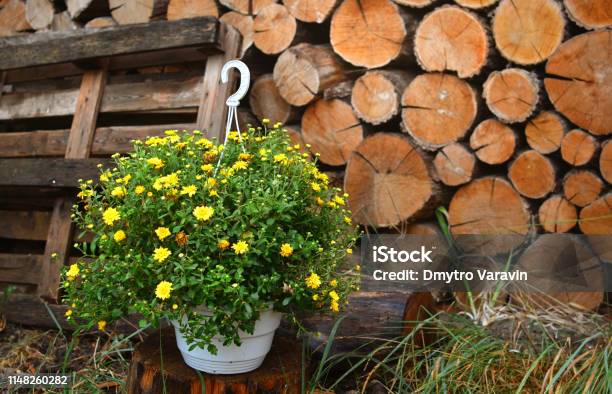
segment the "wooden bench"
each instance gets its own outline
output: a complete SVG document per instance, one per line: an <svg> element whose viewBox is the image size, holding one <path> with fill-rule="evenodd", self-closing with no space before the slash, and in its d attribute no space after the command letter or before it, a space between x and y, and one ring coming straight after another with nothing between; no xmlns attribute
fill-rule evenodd
<svg viewBox="0 0 612 394"><path fill-rule="evenodd" d="M108 163L110 154L129 152L132 140L160 134L167 129L201 129L211 137L222 138L226 113L225 99L235 86L235 75L224 85L219 81L224 62L239 56L241 37L235 30L210 17L188 19L64 32L53 32L0 39L0 291L9 284L16 285L18 290L5 309L8 320L39 325L66 324L61 309L56 307L62 265L70 263L72 243L83 238L74 233L70 215L79 179L97 179L99 163ZM51 302L51 309L42 299Z"/></svg>

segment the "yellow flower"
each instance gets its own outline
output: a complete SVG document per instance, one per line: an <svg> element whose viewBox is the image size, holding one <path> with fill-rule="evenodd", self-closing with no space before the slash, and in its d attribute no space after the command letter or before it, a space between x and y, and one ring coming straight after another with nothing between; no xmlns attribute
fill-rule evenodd
<svg viewBox="0 0 612 394"><path fill-rule="evenodd" d="M345 215L344 220L344 222L348 224L351 224L352 223L352 219L350 217L346 217Z"/></svg>
<svg viewBox="0 0 612 394"><path fill-rule="evenodd" d="M113 225L113 223L121 218L119 211L116 209L111 207L106 209L103 213L103 219L106 225Z"/></svg>
<svg viewBox="0 0 612 394"><path fill-rule="evenodd" d="M80 271L80 270L77 264L74 264L70 265L69 269L66 274L68 280L73 280L79 275Z"/></svg>
<svg viewBox="0 0 612 394"><path fill-rule="evenodd" d="M123 183L127 184L132 178L131 174L128 174L122 178L117 179L118 184L119 183Z"/></svg>
<svg viewBox="0 0 612 394"><path fill-rule="evenodd" d="M153 185L153 187L154 189L159 191L160 190L163 188L163 184L161 180L160 179L156 179Z"/></svg>
<svg viewBox="0 0 612 394"><path fill-rule="evenodd" d="M329 296L332 300L337 301L339 300L339 297L335 290L331 290L333 291L330 291L328 295L329 295Z"/></svg>
<svg viewBox="0 0 612 394"><path fill-rule="evenodd" d="M212 207L202 206L198 206L193 210L193 214L196 218L198 220L202 221L206 221L210 219L214 212L214 210Z"/></svg>
<svg viewBox="0 0 612 394"><path fill-rule="evenodd" d="M293 251L293 249L291 245L287 243L285 243L281 245L280 251L280 255L283 257L288 257L292 255Z"/></svg>
<svg viewBox="0 0 612 394"><path fill-rule="evenodd" d="M156 286L155 293L156 297L163 300L168 299L172 290L172 283L167 281L162 281Z"/></svg>
<svg viewBox="0 0 612 394"><path fill-rule="evenodd" d="M76 195L82 199L86 199L85 198L93 195L93 190L91 189L85 189L81 191Z"/></svg>
<svg viewBox="0 0 612 394"><path fill-rule="evenodd" d="M213 197L217 197L218 196L218 192L215 190L210 190L209 192L209 196Z"/></svg>
<svg viewBox="0 0 612 394"><path fill-rule="evenodd" d="M324 173L317 172L319 173L316 174L316 178L321 181L325 184L327 185L329 181L329 177Z"/></svg>
<svg viewBox="0 0 612 394"><path fill-rule="evenodd" d="M162 262L166 259L171 255L171 251L168 249L164 247L159 247L154 250L154 257L153 255L154 260L159 261L157 262Z"/></svg>
<svg viewBox="0 0 612 394"><path fill-rule="evenodd" d="M107 323L106 321L102 320L98 322L98 330L103 331L105 330Z"/></svg>
<svg viewBox="0 0 612 394"><path fill-rule="evenodd" d="M147 191L147 196L150 197L154 196L153 195L153 193L149 191L148 193Z"/></svg>
<svg viewBox="0 0 612 394"><path fill-rule="evenodd" d="M178 305L177 304L173 304L172 307L173 311L174 310L178 309Z"/></svg>
<svg viewBox="0 0 612 394"><path fill-rule="evenodd" d="M145 191L145 187L141 185L139 185L135 187L135 192L137 195L141 194Z"/></svg>
<svg viewBox="0 0 612 394"><path fill-rule="evenodd" d="M345 200L342 198L338 196L336 196L335 195L334 200L337 204L341 206L345 205Z"/></svg>
<svg viewBox="0 0 612 394"><path fill-rule="evenodd" d="M180 246L183 246L187 244L189 238L185 233L184 231L180 231L180 232L176 234L175 239L176 243ZM179 257L181 257L180 254Z"/></svg>
<svg viewBox="0 0 612 394"><path fill-rule="evenodd" d="M268 151L264 148L260 148L262 149L258 149L260 150L258 151L261 156L263 156L267 155Z"/></svg>
<svg viewBox="0 0 612 394"><path fill-rule="evenodd" d="M309 277L306 278L305 282L308 288L316 289L321 285L321 281L319 276L315 273L311 273Z"/></svg>
<svg viewBox="0 0 612 394"><path fill-rule="evenodd" d="M237 170L241 170L246 169L248 168L248 164L247 162L242 160L238 160L232 165L232 169Z"/></svg>
<svg viewBox="0 0 612 394"><path fill-rule="evenodd" d="M165 135L170 136L176 135L177 131L178 130L165 130L164 133Z"/></svg>
<svg viewBox="0 0 612 394"><path fill-rule="evenodd" d="M126 235L124 231L122 230L117 230L119 231L115 232L113 237L116 242L120 242L126 238Z"/></svg>
<svg viewBox="0 0 612 394"><path fill-rule="evenodd" d="M166 238L171 235L171 233L169 229L165 227L158 227L155 231L155 232L159 239L163 241Z"/></svg>
<svg viewBox="0 0 612 394"><path fill-rule="evenodd" d="M70 309L69 309L65 312L65 316L68 317L70 317L72 315L73 311Z"/></svg>
<svg viewBox="0 0 612 394"><path fill-rule="evenodd" d="M337 204L335 202L331 201L330 201L326 204L331 208L337 208Z"/></svg>
<svg viewBox="0 0 612 394"><path fill-rule="evenodd" d="M109 179L111 175L110 172L106 171L107 172L102 173L99 178L101 182L108 182Z"/></svg>
<svg viewBox="0 0 612 394"><path fill-rule="evenodd" d="M263 118L265 119L262 119L262 123L265 124L271 123L269 122L271 121L267 118Z"/></svg>
<svg viewBox="0 0 612 394"><path fill-rule="evenodd" d="M160 178L164 186L168 188L176 186L179 182L179 178L177 173L175 172Z"/></svg>
<svg viewBox="0 0 612 394"><path fill-rule="evenodd" d="M285 154L283 153L278 154L274 155L273 160L274 158L274 162L282 162L286 160L287 158Z"/></svg>
<svg viewBox="0 0 612 394"><path fill-rule="evenodd" d="M196 140L196 145L202 145L205 149L209 149L213 145L211 141L205 138L202 138L197 141Z"/></svg>
<svg viewBox="0 0 612 394"><path fill-rule="evenodd" d="M350 248L349 247L346 251L347 254L352 254L353 252L354 251Z"/></svg>
<svg viewBox="0 0 612 394"><path fill-rule="evenodd" d="M312 298L314 301L318 301L319 300L319 296L318 294L314 294L312 297Z"/></svg>
<svg viewBox="0 0 612 394"><path fill-rule="evenodd" d="M334 279L330 281L330 285L333 287L336 287L337 285L337 281L338 280Z"/></svg>
<svg viewBox="0 0 612 394"><path fill-rule="evenodd" d="M234 249L235 254L245 254L248 250L249 246L246 242L241 240L236 243L235 242L232 246L233 251Z"/></svg>
<svg viewBox="0 0 612 394"><path fill-rule="evenodd" d="M324 205L324 200L323 200L319 197L317 197L316 200L317 205L322 206Z"/></svg>
<svg viewBox="0 0 612 394"><path fill-rule="evenodd" d="M154 158L149 158L147 161L148 164L152 166L156 169L161 169L164 165L164 161L156 157L152 157Z"/></svg>
<svg viewBox="0 0 612 394"><path fill-rule="evenodd" d="M125 188L121 186L117 186L111 191L111 195L117 197L123 197L125 194Z"/></svg>
<svg viewBox="0 0 612 394"><path fill-rule="evenodd" d="M190 197L194 196L195 195L197 191L197 187L194 185L191 185L183 187L180 193L181 195L185 195L186 194Z"/></svg>
<svg viewBox="0 0 612 394"><path fill-rule="evenodd" d="M311 185L312 190L316 192L319 192L321 189L320 185L318 183L314 182L312 182Z"/></svg>
<svg viewBox="0 0 612 394"><path fill-rule="evenodd" d="M201 166L202 171L209 173L212 172L212 171L214 168L212 164L206 164Z"/></svg>
<svg viewBox="0 0 612 394"><path fill-rule="evenodd" d="M217 183L216 179L212 178L208 178L206 182L207 187L210 188L215 187Z"/></svg>
<svg viewBox="0 0 612 394"><path fill-rule="evenodd" d="M330 304L330 309L334 312L338 312L339 310L339 305L337 301L333 300L332 301Z"/></svg>
<svg viewBox="0 0 612 394"><path fill-rule="evenodd" d="M223 250L227 249L230 245L230 243L229 241L224 239L219 241L218 244L219 249Z"/></svg>
<svg viewBox="0 0 612 394"><path fill-rule="evenodd" d="M252 154L244 153L240 153L239 158L241 160L247 161L251 159L253 155Z"/></svg>

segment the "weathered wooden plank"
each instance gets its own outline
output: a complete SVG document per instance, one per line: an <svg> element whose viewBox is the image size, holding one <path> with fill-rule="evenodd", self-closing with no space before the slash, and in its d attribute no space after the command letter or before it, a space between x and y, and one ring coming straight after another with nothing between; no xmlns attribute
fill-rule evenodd
<svg viewBox="0 0 612 394"><path fill-rule="evenodd" d="M41 131L5 133L0 133L0 158L63 156L66 149L69 130L43 130ZM165 130L173 129L180 130L195 130L195 123L181 123L177 124L146 126L117 126L97 128L94 137L91 150L91 155L110 155L116 153L125 153L132 150L132 140L141 139L151 136L161 136Z"/></svg>
<svg viewBox="0 0 612 394"><path fill-rule="evenodd" d="M199 110L198 109L197 126L199 130L206 131L209 138L216 138L221 141L224 136L227 113L226 98L235 91L237 78L234 70L230 75L226 84L221 83L221 71L224 64L228 61L240 57L242 39L238 31L224 24L222 25L221 40L224 51L223 54L212 56L207 59Z"/></svg>
<svg viewBox="0 0 612 394"><path fill-rule="evenodd" d="M19 284L38 284L40 277L40 270L43 256L41 255L8 254L2 253L0 256L0 282L3 282Z"/></svg>
<svg viewBox="0 0 612 394"><path fill-rule="evenodd" d="M0 70L6 70L37 66L80 61L104 57L123 55L131 53L147 52L189 47L195 47L205 49L219 49L219 21L209 16L175 21L160 21L143 24L116 26L93 30L84 29L60 32L52 32L33 35L27 35L0 40Z"/></svg>
<svg viewBox="0 0 612 394"><path fill-rule="evenodd" d="M99 170L96 164L110 165L110 159L71 159L67 160L62 158L20 158L18 159L0 159L0 185L7 186L38 186L61 187L78 187L78 179L96 179L99 174Z"/></svg>
<svg viewBox="0 0 612 394"><path fill-rule="evenodd" d="M195 108L199 105L202 88L202 77L177 75L175 78L158 80L152 79L140 82L126 83L108 85L102 98L100 106L100 112L120 112L166 110L171 109ZM0 120L8 120L73 115L79 94L79 88L65 90L45 92L18 92L6 94L0 98Z"/></svg>
<svg viewBox="0 0 612 394"><path fill-rule="evenodd" d="M37 211L11 211L1 210L0 215L0 238L27 240L35 240L37 241L46 240L48 230L51 216L51 212Z"/></svg>

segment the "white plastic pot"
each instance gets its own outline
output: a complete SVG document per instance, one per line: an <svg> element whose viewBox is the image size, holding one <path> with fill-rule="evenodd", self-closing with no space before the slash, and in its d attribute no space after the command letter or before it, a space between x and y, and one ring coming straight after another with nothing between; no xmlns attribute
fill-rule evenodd
<svg viewBox="0 0 612 394"><path fill-rule="evenodd" d="M180 324L176 321L171 321L175 328L177 345L186 364L197 370L212 374L235 374L248 372L257 369L263 362L271 347L275 332L280 324L282 314L271 310L260 312L260 318L256 323L253 335L240 330L241 346L234 345L224 346L222 338L218 336L213 338L212 343L217 347L217 354L213 355L205 349L197 347L191 350L180 330Z"/></svg>

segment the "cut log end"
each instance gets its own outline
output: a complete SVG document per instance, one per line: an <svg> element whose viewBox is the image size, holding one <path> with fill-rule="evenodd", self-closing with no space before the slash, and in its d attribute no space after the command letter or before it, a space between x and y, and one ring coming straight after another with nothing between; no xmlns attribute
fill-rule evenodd
<svg viewBox="0 0 612 394"><path fill-rule="evenodd" d="M85 23L85 28L100 28L112 26L116 26L117 24L112 17L99 17L91 20L86 24Z"/></svg>
<svg viewBox="0 0 612 394"><path fill-rule="evenodd" d="M417 60L423 69L430 72L447 70L456 71L459 77L464 78L471 77L480 73L487 61L489 49L487 36L485 27L474 14L455 6L443 6L426 15L417 28L414 45L414 49Z"/></svg>
<svg viewBox="0 0 612 394"><path fill-rule="evenodd" d="M475 93L468 83L452 75L434 73L421 75L415 78L405 90L402 97L402 123L404 130L410 134L422 148L429 150L433 150L458 140L464 136L474 121L477 111L477 103Z"/></svg>
<svg viewBox="0 0 612 394"><path fill-rule="evenodd" d="M407 139L398 134L381 132L377 133L363 141L351 156L347 168L344 187L349 196L349 203L355 222L365 225L379 227L390 227L431 212L435 207L435 199L439 196L437 188L430 175L424 158L420 152L413 147Z"/></svg>
<svg viewBox="0 0 612 394"><path fill-rule="evenodd" d="M555 113L550 111L545 111L529 121L525 128L525 133L529 146L533 149L543 154L548 154L557 151L560 147L567 128L565 123L562 118Z"/></svg>
<svg viewBox="0 0 612 394"><path fill-rule="evenodd" d="M482 9L490 7L495 4L498 0L455 0L456 3L464 7L472 9Z"/></svg>
<svg viewBox="0 0 612 394"><path fill-rule="evenodd" d="M283 3L290 13L298 20L309 23L323 23L330 15L338 0L318 0L314 1L310 0L284 0Z"/></svg>
<svg viewBox="0 0 612 394"><path fill-rule="evenodd" d="M583 0L564 0L565 7L570 18L578 25L587 29L595 29L604 28L612 26L612 12L610 12L611 6L609 0L591 0L587 1Z"/></svg>
<svg viewBox="0 0 612 394"><path fill-rule="evenodd" d="M256 47L266 54L271 55L279 54L290 46L296 34L297 24L295 19L282 4L271 4L261 9L255 18L253 24L253 41Z"/></svg>
<svg viewBox="0 0 612 394"><path fill-rule="evenodd" d="M168 0L109 0L109 5L113 19L120 25L144 23L166 16L168 4Z"/></svg>
<svg viewBox="0 0 612 394"><path fill-rule="evenodd" d="M396 3L400 5L410 7L417 8L421 8L426 7L434 3L437 0L392 0Z"/></svg>
<svg viewBox="0 0 612 394"><path fill-rule="evenodd" d="M374 68L383 66L395 59L400 55L407 32L403 19L397 6L389 0L345 0L335 12L331 20L330 40L335 52L346 61L358 67Z"/></svg>
<svg viewBox="0 0 612 394"><path fill-rule="evenodd" d="M354 114L350 105L339 99L331 100L318 100L307 108L302 119L301 128L304 141L312 146L313 153L319 153L321 162L337 166L346 164L352 151L357 147L363 138L363 128Z"/></svg>
<svg viewBox="0 0 612 394"><path fill-rule="evenodd" d="M380 71L370 71L365 74L356 80L351 93L351 103L357 115L366 122L376 125L381 124L388 121L399 113L400 101L400 96L407 84L409 79L408 75L400 72Z"/></svg>
<svg viewBox="0 0 612 394"><path fill-rule="evenodd" d="M588 164L595 156L598 149L598 142L594 137L583 131L578 129L574 129L565 135L561 143L561 155L564 161L573 166L582 166Z"/></svg>
<svg viewBox="0 0 612 394"><path fill-rule="evenodd" d="M580 210L579 229L585 234L594 235L608 235L612 234L612 193L608 193L592 202L588 205Z"/></svg>
<svg viewBox="0 0 612 394"><path fill-rule="evenodd" d="M564 233L569 231L577 224L577 214L575 206L565 199L564 196L556 195L548 198L539 208L538 213L539 222L545 232L556 233Z"/></svg>
<svg viewBox="0 0 612 394"><path fill-rule="evenodd" d="M504 122L511 123L521 122L527 119L533 112L538 102L539 94L539 84L536 75L521 69L514 68L510 68L502 71L496 71L491 73L484 84L483 91L483 96L491 112Z"/></svg>
<svg viewBox="0 0 612 394"><path fill-rule="evenodd" d="M291 121L295 112L290 104L287 103L280 95L274 83L272 74L265 74L257 79L250 90L249 101L250 107L253 113L259 120L268 119L274 123L279 122L286 124Z"/></svg>
<svg viewBox="0 0 612 394"><path fill-rule="evenodd" d="M548 194L553 191L556 185L556 179L555 170L550 159L546 157L534 150L530 150L520 153L509 167L508 176L517 191L522 195L529 198L536 199L544 198Z"/></svg>
<svg viewBox="0 0 612 394"><path fill-rule="evenodd" d="M167 20L175 20L198 17L205 16L219 17L219 12L215 0L169 0L167 12Z"/></svg>
<svg viewBox="0 0 612 394"><path fill-rule="evenodd" d="M445 184L451 186L457 186L469 182L472 178L475 165L475 156L462 145L457 143L454 143L446 146L437 153L434 160L434 165L438 178Z"/></svg>
<svg viewBox="0 0 612 394"><path fill-rule="evenodd" d="M599 160L599 164L600 172L603 178L610 184L612 184L612 143L609 139L603 143L601 152Z"/></svg>
<svg viewBox="0 0 612 394"><path fill-rule="evenodd" d="M562 41L564 36L565 20L561 6L555 0L502 0L496 10L493 20L492 30L497 48L505 58L515 63L525 65L536 64L546 60L555 51Z"/></svg>
<svg viewBox="0 0 612 394"><path fill-rule="evenodd" d="M449 221L451 232L458 235L463 234L525 234L529 232L530 226L530 216L526 203L509 183L502 178L494 177L485 177L473 181L459 189L452 198L449 208Z"/></svg>
<svg viewBox="0 0 612 394"><path fill-rule="evenodd" d="M470 148L474 150L477 157L482 162L493 165L504 163L510 159L514 153L516 145L516 134L511 128L495 119L487 119L479 124L474 130L470 137Z"/></svg>
<svg viewBox="0 0 612 394"><path fill-rule="evenodd" d="M252 46L253 42L253 18L248 15L244 15L234 11L229 11L222 15L220 19L223 22L237 29L241 33L242 37L242 49L241 53L243 54Z"/></svg>
<svg viewBox="0 0 612 394"><path fill-rule="evenodd" d="M0 10L0 37L10 36L22 31L28 30L32 28L26 18L26 6L21 0L9 0Z"/></svg>
<svg viewBox="0 0 612 394"><path fill-rule="evenodd" d="M584 129L596 135L604 135L612 133L612 105L612 74L609 67L609 53L612 53L612 30L603 30L579 35L563 43L547 63L545 72L549 77L544 79L544 85L550 100L558 111L579 127Z"/></svg>
<svg viewBox="0 0 612 394"><path fill-rule="evenodd" d="M598 198L602 191L603 187L603 183L599 177L591 171L583 170L574 170L565 175L563 182L563 190L565 198L572 203L580 207L584 207Z"/></svg>
<svg viewBox="0 0 612 394"><path fill-rule="evenodd" d="M52 23L55 11L53 3L49 0L26 0L25 15L27 21L33 29L39 30L48 28Z"/></svg>
<svg viewBox="0 0 612 394"><path fill-rule="evenodd" d="M219 0L220 3L231 10L238 12L245 15L257 15L265 7L271 4L274 4L278 2L278 0Z"/></svg>

